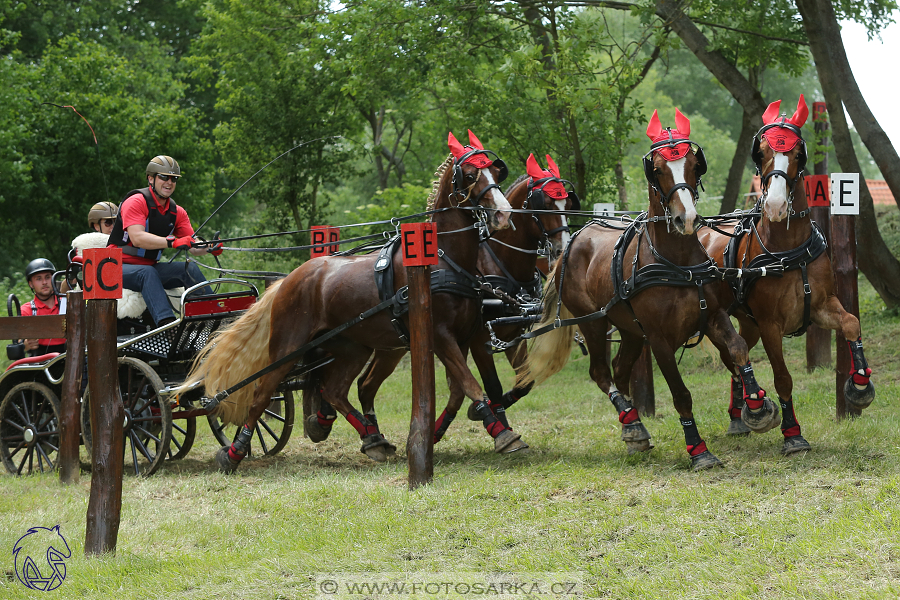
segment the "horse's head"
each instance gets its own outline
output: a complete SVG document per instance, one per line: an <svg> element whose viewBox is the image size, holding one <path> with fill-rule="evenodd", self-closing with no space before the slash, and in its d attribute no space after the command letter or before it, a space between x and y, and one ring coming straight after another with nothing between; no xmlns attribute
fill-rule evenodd
<svg viewBox="0 0 900 600"><path fill-rule="evenodd" d="M464 147L456 139L451 132L448 137L448 145L453 156L452 180L454 203L458 206L469 202L476 212L486 216L489 227L494 230L504 229L509 226L509 221L511 208L499 185L508 176L508 170L504 162L493 152L486 150L474 134L468 130L470 144ZM489 158L488 154L494 155L494 159Z"/></svg>
<svg viewBox="0 0 900 600"><path fill-rule="evenodd" d="M788 119L784 113L779 116L780 100L771 103L763 115L763 126L754 138L751 156L761 177L763 209L767 217L774 222L779 222L789 217L795 187L801 176L807 160L807 151L800 129L806 121L809 110L801 93L795 114Z"/></svg>
<svg viewBox="0 0 900 600"><path fill-rule="evenodd" d="M546 154L548 169L541 169L533 154L530 154L526 162L527 182L527 197L523 207L534 210L527 222L529 233L549 246L549 258L551 263L561 255L570 238L570 232L564 211L580 210L580 200L574 191L568 191L565 184L571 182L561 179L559 168L550 156Z"/></svg>
<svg viewBox="0 0 900 600"><path fill-rule="evenodd" d="M676 130L662 128L657 112L653 113L646 133L652 142L651 150L643 159L645 175L649 183L651 199L650 214L655 216L661 208L668 222L671 222L680 234L689 235L694 233L698 225L698 217L695 207L696 202L699 198L698 187L702 187L701 176L706 173L707 163L701 147L689 139L690 129L690 121L676 109ZM654 195L660 204L658 208L653 201Z"/></svg>

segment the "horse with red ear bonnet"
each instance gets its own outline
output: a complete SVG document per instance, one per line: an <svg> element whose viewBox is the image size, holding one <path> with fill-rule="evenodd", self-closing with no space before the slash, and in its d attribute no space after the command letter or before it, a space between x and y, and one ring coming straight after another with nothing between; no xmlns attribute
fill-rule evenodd
<svg viewBox="0 0 900 600"><path fill-rule="evenodd" d="M215 457L221 470L233 471L249 450L251 434L277 387L294 365L289 356L311 345L304 362L323 352L332 355L336 360L314 371L315 391L332 410L313 415L307 427L330 430L336 411L343 415L360 435L363 453L374 460L385 460L396 448L381 434L374 414L362 414L348 402L349 387L376 350L393 350L407 346L400 332L408 330L406 278L398 243L378 254L324 256L306 262L278 283L230 327L218 333L200 353L184 386L203 380L208 397L222 397L215 413L226 423L244 425L230 447L222 447ZM450 133L448 144L452 154L441 164L429 202L441 249L439 281L432 280L433 296L434 352L471 399L482 401L485 393L467 366L462 348L480 321L480 300L474 275L482 230L507 227L511 209L498 184L506 168L500 159L492 159L470 131L470 146L462 147ZM517 443L519 436L498 423L492 413L484 418L497 448ZM216 394L260 371L269 364L275 368L257 379L255 386L246 386L223 396ZM314 340L335 331L341 332L323 343Z"/></svg>
<svg viewBox="0 0 900 600"><path fill-rule="evenodd" d="M782 337L803 334L811 322L824 329L840 330L849 343L853 366L843 389L849 406L862 410L873 401L875 394L862 344L860 324L856 317L845 311L835 294L834 278L824 236L812 220L802 179L808 153L801 131L809 112L802 94L791 118L783 114L779 116L780 100L771 103L763 115L764 124L753 141L751 156L761 176L762 193L753 212L735 225L733 237L704 227L699 238L718 265L741 275L721 285L721 302L731 304L730 310L739 321L740 333L751 349L761 338L773 370L775 387L782 410L783 454L788 455L808 451L811 444L801 435L792 400L793 383L783 355ZM729 435L743 435L751 432L740 419L744 404L742 382L733 375L731 383L731 394ZM733 372L733 362L727 354L721 354L722 362Z"/></svg>
<svg viewBox="0 0 900 600"><path fill-rule="evenodd" d="M607 396L619 414L623 439L629 452L650 450L650 436L628 397L632 367L642 351L646 339L669 386L684 432L687 450L694 470L721 465L701 438L692 411L692 398L679 373L674 352L700 331L740 366L735 372L744 380L750 420L754 427L767 427L777 415L777 409L755 382L745 342L736 334L724 306L715 298L720 274L697 239L698 220L694 206L701 175L706 171L701 148L689 139L690 123L680 112L676 112L677 130L663 129L655 111L646 132L653 143L643 161L648 182L648 208L623 233L595 220L574 235L562 257L556 263L545 288L543 320L530 335L534 338L525 372L520 377L519 383L540 382L561 369L569 357L574 325L580 329L590 352L590 377ZM618 353L613 362L614 374L610 371L606 339L610 324L617 327L622 338Z"/></svg>

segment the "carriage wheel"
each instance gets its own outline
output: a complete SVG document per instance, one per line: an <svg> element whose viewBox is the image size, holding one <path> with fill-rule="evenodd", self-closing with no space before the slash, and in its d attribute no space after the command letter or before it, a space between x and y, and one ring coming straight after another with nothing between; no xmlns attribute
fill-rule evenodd
<svg viewBox="0 0 900 600"><path fill-rule="evenodd" d="M172 431L171 409L167 401L160 402L159 391L164 387L160 377L145 362L129 357L119 357L118 362L119 388L125 413L124 430L124 472L136 475L149 476L157 470L168 454ZM89 459L92 452L92 438L90 420L90 389L84 392L82 407L82 434Z"/></svg>
<svg viewBox="0 0 900 600"><path fill-rule="evenodd" d="M0 405L0 457L8 472L18 475L52 471L56 469L59 444L60 424L59 412L60 408L59 400L53 391L45 385L37 382L23 382L13 387L7 394Z"/></svg>
<svg viewBox="0 0 900 600"><path fill-rule="evenodd" d="M293 428L295 411L294 400L292 392L286 392L281 396L275 396L256 425L248 456L256 452L258 456L261 449L263 456L273 456L282 450L288 442ZM218 442L223 446L231 445L241 428L233 425L225 425L214 415L208 415L208 420L213 433Z"/></svg>
<svg viewBox="0 0 900 600"><path fill-rule="evenodd" d="M172 430L172 435L166 460L178 460L183 458L187 455L195 440L196 432L196 417L180 419L173 413Z"/></svg>

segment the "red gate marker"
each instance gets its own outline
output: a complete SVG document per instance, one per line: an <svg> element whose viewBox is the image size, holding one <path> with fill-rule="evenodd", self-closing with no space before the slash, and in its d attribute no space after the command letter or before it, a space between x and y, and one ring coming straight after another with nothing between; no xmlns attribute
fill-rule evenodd
<svg viewBox="0 0 900 600"><path fill-rule="evenodd" d="M412 223L401 225L401 238L403 253L403 263L404 267L438 265L438 244L436 227L435 223Z"/></svg>
<svg viewBox="0 0 900 600"><path fill-rule="evenodd" d="M118 248L97 248L84 250L84 296L85 300L96 299L117 299L122 297L123 282L122 265L122 250Z"/></svg>
<svg viewBox="0 0 900 600"><path fill-rule="evenodd" d="M805 178L804 182L807 198L808 206L812 207L816 206L827 207L831 207L830 182L830 175L812 175Z"/></svg>
<svg viewBox="0 0 900 600"><path fill-rule="evenodd" d="M335 254L339 248L337 243L340 239L340 229L337 227L333 227L325 225L315 225L311 227L311 241L313 245L330 244L330 245L311 248L311 258Z"/></svg>

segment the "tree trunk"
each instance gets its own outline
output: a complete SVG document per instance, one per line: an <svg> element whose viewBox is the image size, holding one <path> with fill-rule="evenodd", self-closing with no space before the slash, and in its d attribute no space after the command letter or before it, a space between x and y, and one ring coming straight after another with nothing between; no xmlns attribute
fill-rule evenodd
<svg viewBox="0 0 900 600"><path fill-rule="evenodd" d="M380 189L383 190L388 187L388 179L390 168L390 162L386 169L382 157L383 146L382 146L383 123L385 112L385 108L383 105L378 112L370 109L366 111L361 111L363 115L369 123L372 133L373 147L373 157L376 167L377 175Z"/></svg>
<svg viewBox="0 0 900 600"><path fill-rule="evenodd" d="M682 3L677 0L658 0L656 6L656 14L663 19L664 25L670 27L681 39L684 43L730 93L751 117L752 126L758 129L762 126L762 115L767 107L759 90L749 82L745 76L731 63L717 51L708 51L709 41L702 32L681 10Z"/></svg>
<svg viewBox="0 0 900 600"><path fill-rule="evenodd" d="M856 220L858 265L889 308L900 307L900 262L891 254L878 229L872 198L864 179L853 145L843 108L842 71L836 68L831 56L834 46L841 46L840 52L846 60L839 34L835 37L829 34L829 29L822 23L828 19L821 11L823 2L812 0L796 0L802 17L824 94L832 128L832 136L838 161L842 169L848 172L860 173L860 215ZM827 8L834 26L834 31L838 31L830 1Z"/></svg>
<svg viewBox="0 0 900 600"><path fill-rule="evenodd" d="M741 192L741 186L748 159L748 152L755 134L757 130L754 125L752 117L745 109L742 119L742 126L736 149L729 172L723 199L720 206L720 214L725 214L734 211L738 204L738 200L742 199ZM740 207L743 208L743 202Z"/></svg>
<svg viewBox="0 0 900 600"><path fill-rule="evenodd" d="M837 87L845 108L849 114L862 141L868 149L886 181L894 197L896 204L900 208L900 157L882 128L873 115L860 91L849 64L841 38L840 29L831 0L797 0L797 6L802 16L812 52L818 67L819 61L828 61L830 65L829 69L833 75L832 83ZM819 75L821 80L822 74L820 70Z"/></svg>
<svg viewBox="0 0 900 600"><path fill-rule="evenodd" d="M621 160L616 162L614 171L615 173L615 178L618 191L618 200L616 210L624 211L628 210L627 197L627 190L622 162Z"/></svg>

